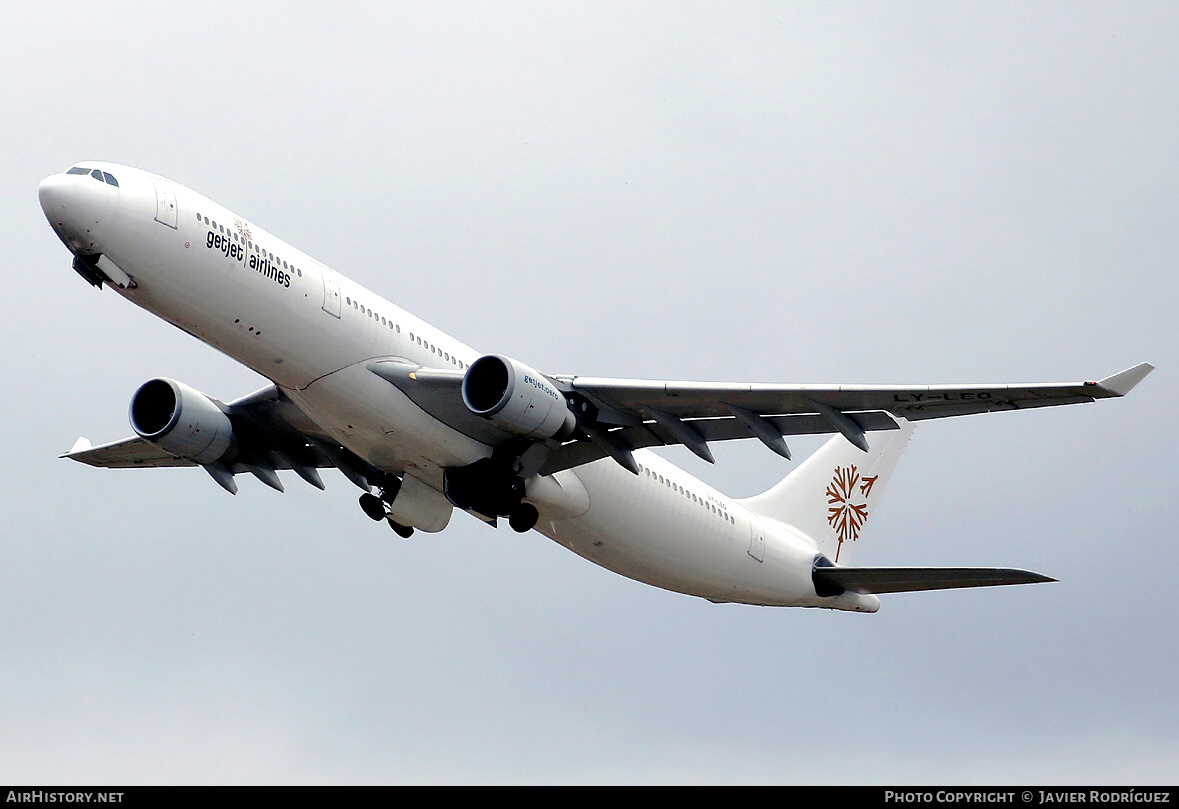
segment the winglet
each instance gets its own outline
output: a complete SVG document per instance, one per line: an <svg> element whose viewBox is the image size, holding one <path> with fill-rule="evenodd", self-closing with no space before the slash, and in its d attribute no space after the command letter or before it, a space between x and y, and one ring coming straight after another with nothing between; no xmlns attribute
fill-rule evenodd
<svg viewBox="0 0 1179 809"><path fill-rule="evenodd" d="M1150 363L1142 363L1096 382L1099 387L1105 389L1118 396L1123 396L1128 393L1151 372L1155 369Z"/></svg>
<svg viewBox="0 0 1179 809"><path fill-rule="evenodd" d="M75 442L69 451L59 456L59 458L66 458L77 453L91 449L93 446L89 439L81 435Z"/></svg>

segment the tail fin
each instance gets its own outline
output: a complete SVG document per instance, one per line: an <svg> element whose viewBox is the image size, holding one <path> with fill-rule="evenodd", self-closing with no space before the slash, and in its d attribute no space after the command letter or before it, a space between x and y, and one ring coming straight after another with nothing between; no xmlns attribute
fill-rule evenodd
<svg viewBox="0 0 1179 809"><path fill-rule="evenodd" d="M779 483L767 492L739 501L755 513L791 525L813 539L821 552L831 560L846 565L857 540L870 514L875 510L890 476L906 446L913 431L913 424L897 417L898 430L869 432L869 450L865 452L854 446L841 435L835 436L809 457Z"/></svg>

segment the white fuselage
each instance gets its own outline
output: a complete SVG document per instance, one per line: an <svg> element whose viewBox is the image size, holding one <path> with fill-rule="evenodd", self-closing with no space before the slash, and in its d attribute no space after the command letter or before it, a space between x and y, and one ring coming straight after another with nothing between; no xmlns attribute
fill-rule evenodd
<svg viewBox="0 0 1179 809"><path fill-rule="evenodd" d="M54 175L41 184L42 205L58 233L76 252L104 254L135 282L128 288L113 287L124 297L209 344L273 381L308 416L310 430L341 444L382 471L410 474L441 492L443 469L472 463L491 454L492 448L439 422L391 384L365 368L374 359L399 359L430 368L463 370L481 354L194 191L160 177L118 164L86 163L114 174L118 187L81 175ZM527 483L529 499L541 511L537 530L585 558L625 576L667 589L719 601L788 606L817 606L874 611L874 597L819 598L810 579L815 542L786 525L759 516L651 452L638 451L638 477L608 458Z"/></svg>

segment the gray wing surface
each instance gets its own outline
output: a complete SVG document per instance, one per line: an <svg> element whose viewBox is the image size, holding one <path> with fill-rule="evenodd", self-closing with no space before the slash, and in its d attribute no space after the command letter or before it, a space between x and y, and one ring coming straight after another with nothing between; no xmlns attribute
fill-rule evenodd
<svg viewBox="0 0 1179 809"><path fill-rule="evenodd" d="M911 420L1079 403L1123 396L1154 368L1144 363L1096 382L902 386L878 385L787 385L675 382L578 377L556 377L571 388L624 413L636 413L655 408L681 419L730 416L730 404L761 415L814 414L823 405L845 413L882 411Z"/></svg>
<svg viewBox="0 0 1179 809"><path fill-rule="evenodd" d="M777 453L791 457L781 436L839 432L863 449L867 446L865 431L897 429L896 416L910 421L1080 403L1124 396L1154 368L1144 363L1094 382L902 386L882 385L787 385L634 380L578 376L558 376L552 378L571 400L593 415L597 428L588 440L567 442L552 453L541 471L549 473L613 455L616 459L635 448L682 443L707 460L712 460L706 446L709 441L756 437Z"/></svg>
<svg viewBox="0 0 1179 809"><path fill-rule="evenodd" d="M81 437L70 451L58 456L101 468L171 467L186 466L196 466L194 462L176 457L158 448L141 438L133 437L92 447L87 439Z"/></svg>
<svg viewBox="0 0 1179 809"><path fill-rule="evenodd" d="M281 492L282 486L274 474L274 470L293 470L311 484L323 489L323 482L315 470L334 467L359 486L367 491L370 479L378 478L380 473L351 452L326 438L320 429L277 388L271 386L229 403L220 405L230 418L239 444L235 456L208 469L217 481L231 491L237 491L224 477L249 472ZM149 468L198 466L196 462L175 456L139 437L132 437L93 447L86 438L79 438L72 448L60 457L103 468Z"/></svg>

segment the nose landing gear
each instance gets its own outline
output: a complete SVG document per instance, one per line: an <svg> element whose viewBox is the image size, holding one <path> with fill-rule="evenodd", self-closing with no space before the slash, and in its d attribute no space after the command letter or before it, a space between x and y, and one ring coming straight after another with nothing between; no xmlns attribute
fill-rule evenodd
<svg viewBox="0 0 1179 809"><path fill-rule="evenodd" d="M405 526L390 519L388 519L389 526L396 534L404 539L410 538L413 534L415 529L410 526Z"/></svg>

